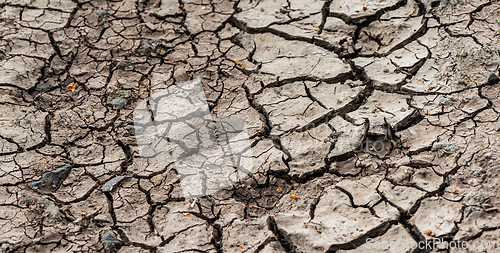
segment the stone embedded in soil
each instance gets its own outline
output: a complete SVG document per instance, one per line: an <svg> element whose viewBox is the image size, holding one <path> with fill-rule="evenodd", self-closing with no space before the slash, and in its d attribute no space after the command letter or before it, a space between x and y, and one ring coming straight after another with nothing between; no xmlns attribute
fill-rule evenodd
<svg viewBox="0 0 500 253"><path fill-rule="evenodd" d="M122 244L120 240L118 240L115 234L112 230L106 229L102 231L101 235L100 240L103 245L104 251L107 252L113 252L121 247L121 243Z"/></svg>
<svg viewBox="0 0 500 253"><path fill-rule="evenodd" d="M93 10L95 11L91 11L96 14L101 18L107 18L107 17L106 13L107 14L105 10Z"/></svg>
<svg viewBox="0 0 500 253"><path fill-rule="evenodd" d="M119 183L120 183L124 180L131 177L131 175L128 175L124 176L117 176L111 179L104 184L101 188L102 191L105 192L109 192L113 191Z"/></svg>
<svg viewBox="0 0 500 253"><path fill-rule="evenodd" d="M113 106L117 108L121 108L125 106L126 100L125 98L121 97L117 97L115 98L114 98L108 102L108 104Z"/></svg>
<svg viewBox="0 0 500 253"><path fill-rule="evenodd" d="M67 164L63 165L65 166L60 167L53 171L44 173L41 179L37 181L30 183L33 186L40 188L45 187L50 188L54 188L52 189L59 187L62 183L68 176L71 170L71 165Z"/></svg>
<svg viewBox="0 0 500 253"><path fill-rule="evenodd" d="M489 73L488 78L486 84L490 85L494 85L498 83L499 81L500 83L500 79L496 74L492 73Z"/></svg>

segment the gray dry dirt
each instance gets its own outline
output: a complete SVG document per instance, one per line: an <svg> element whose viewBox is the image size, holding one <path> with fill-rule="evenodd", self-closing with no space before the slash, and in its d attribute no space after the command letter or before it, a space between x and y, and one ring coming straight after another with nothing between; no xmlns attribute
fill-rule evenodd
<svg viewBox="0 0 500 253"><path fill-rule="evenodd" d="M489 0L259 0L187 0L0 0L0 252L367 252L365 239L419 241L436 238L473 241L500 241L500 86L499 82L500 2ZM249 179L194 201L184 198L174 163L165 165L150 164L138 154L133 115L135 105L157 92L199 76L213 117L236 116L245 120L252 144L253 166ZM422 250L392 249L388 252L426 252ZM451 253L480 252L462 249L444 250Z"/></svg>

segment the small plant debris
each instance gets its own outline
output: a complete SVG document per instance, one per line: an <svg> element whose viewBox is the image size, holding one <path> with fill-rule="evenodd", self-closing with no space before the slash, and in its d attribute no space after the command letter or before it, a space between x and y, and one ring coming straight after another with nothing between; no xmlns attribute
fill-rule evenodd
<svg viewBox="0 0 500 253"><path fill-rule="evenodd" d="M428 230L423 231L424 234L431 237L435 237L438 236L434 233L433 233L431 229L426 229Z"/></svg>
<svg viewBox="0 0 500 253"><path fill-rule="evenodd" d="M239 61L235 61L235 64L239 66L244 69L245 67L245 65Z"/></svg>
<svg viewBox="0 0 500 253"><path fill-rule="evenodd" d="M250 205L249 208L255 208L264 210L264 208L258 206L252 205Z"/></svg>
<svg viewBox="0 0 500 253"><path fill-rule="evenodd" d="M66 91L69 91L74 92L75 90L78 86L78 84L74 82L70 83L66 88Z"/></svg>

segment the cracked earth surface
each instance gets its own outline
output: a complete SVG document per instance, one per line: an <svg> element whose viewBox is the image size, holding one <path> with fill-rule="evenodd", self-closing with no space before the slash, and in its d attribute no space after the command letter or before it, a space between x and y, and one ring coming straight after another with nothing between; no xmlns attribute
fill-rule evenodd
<svg viewBox="0 0 500 253"><path fill-rule="evenodd" d="M205 0L140 0L108 1L52 0L0 0L0 252L368 252L366 240L393 241L401 238L413 242L436 238L466 241L500 241L500 116L499 51L500 37L500 2L489 0L364 0L340 1L264 0L257 1ZM140 127L134 123L134 108L154 94L195 78L200 78L212 118L234 116L244 120L251 143L252 159L249 176L238 183L195 200L185 198L176 164L151 163L140 155L135 135ZM444 252L480 252L469 249L440 249ZM418 249L393 249L389 252L426 252Z"/></svg>

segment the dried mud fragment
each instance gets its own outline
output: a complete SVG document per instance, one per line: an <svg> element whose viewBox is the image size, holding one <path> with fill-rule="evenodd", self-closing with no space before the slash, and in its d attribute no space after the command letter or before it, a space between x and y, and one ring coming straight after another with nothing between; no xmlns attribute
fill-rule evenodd
<svg viewBox="0 0 500 253"><path fill-rule="evenodd" d="M310 212L303 210L291 211L284 213L280 213L276 215L276 224L282 234L287 235L290 241L294 242L297 249L303 252L322 252L321 248L326 249L337 249L361 239L364 235L387 229L392 222L390 218L381 218L372 216L368 208L352 206L349 196L337 189L330 187L320 199L316 206L313 220L310 216Z"/></svg>
<svg viewBox="0 0 500 253"><path fill-rule="evenodd" d="M412 187L394 185L387 181L383 181L380 185L377 190L391 203L399 208L402 212L411 212L415 205L425 194L424 192Z"/></svg>
<svg viewBox="0 0 500 253"><path fill-rule="evenodd" d="M462 216L462 204L449 201L441 197L431 197L423 200L419 208L410 220L410 223L414 225L427 239L432 239L431 234L425 232L430 230L438 237L449 237L456 229L456 223L460 221Z"/></svg>

